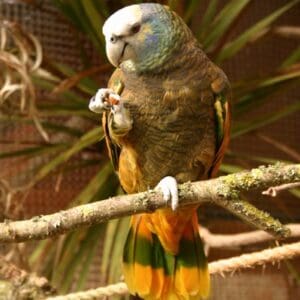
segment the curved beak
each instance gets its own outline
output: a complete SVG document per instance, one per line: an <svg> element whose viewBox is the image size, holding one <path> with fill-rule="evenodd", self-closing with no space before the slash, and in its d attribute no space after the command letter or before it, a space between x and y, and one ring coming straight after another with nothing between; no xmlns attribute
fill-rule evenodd
<svg viewBox="0 0 300 300"><path fill-rule="evenodd" d="M108 41L106 43L106 53L110 63L116 67L118 67L122 61L127 44L127 43L119 39L117 43L112 43Z"/></svg>

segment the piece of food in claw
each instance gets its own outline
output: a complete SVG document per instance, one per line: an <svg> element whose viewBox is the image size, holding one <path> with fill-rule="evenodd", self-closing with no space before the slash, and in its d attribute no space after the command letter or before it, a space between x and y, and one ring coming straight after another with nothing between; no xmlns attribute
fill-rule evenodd
<svg viewBox="0 0 300 300"><path fill-rule="evenodd" d="M110 105L118 105L120 101L120 100L116 98L112 95L111 94L107 97L109 98L106 100Z"/></svg>

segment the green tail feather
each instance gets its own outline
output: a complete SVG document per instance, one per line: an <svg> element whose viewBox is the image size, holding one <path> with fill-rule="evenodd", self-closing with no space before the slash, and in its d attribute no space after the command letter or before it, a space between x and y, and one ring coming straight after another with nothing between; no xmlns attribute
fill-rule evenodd
<svg viewBox="0 0 300 300"><path fill-rule="evenodd" d="M157 235L151 232L143 226L140 226L140 220L136 224L133 223L129 231L127 239L125 244L123 258L123 263L125 279L131 293L136 294L145 299L154 300L159 299L163 300L176 299L180 300L203 299L207 297L209 293L209 278L206 258L203 249L203 245L198 233L193 235L193 239L183 236L181 240L178 254L174 255L165 251Z"/></svg>

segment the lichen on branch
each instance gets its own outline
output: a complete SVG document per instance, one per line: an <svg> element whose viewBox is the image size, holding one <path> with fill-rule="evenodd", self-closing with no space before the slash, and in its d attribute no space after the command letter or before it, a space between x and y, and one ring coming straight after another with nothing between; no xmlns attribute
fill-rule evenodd
<svg viewBox="0 0 300 300"><path fill-rule="evenodd" d="M300 181L300 165L290 165L276 164L268 167L261 167L248 171L241 172L208 180L196 182L190 182L179 185L179 206L183 206L193 204L199 204L210 201L226 209L235 214L247 222L274 235L279 238L288 236L289 232L280 222L274 219L268 214L259 210L252 205L240 199L240 193L256 189L263 190L271 186ZM129 215L147 212L150 213L159 208L167 207L169 204L164 201L162 194L158 191L150 190L145 192L131 195L118 196L105 200L79 206L52 214L43 216L37 216L29 220L15 221L6 221L0 224L0 242L4 243L43 239L67 232L83 226L93 225L113 219Z"/></svg>

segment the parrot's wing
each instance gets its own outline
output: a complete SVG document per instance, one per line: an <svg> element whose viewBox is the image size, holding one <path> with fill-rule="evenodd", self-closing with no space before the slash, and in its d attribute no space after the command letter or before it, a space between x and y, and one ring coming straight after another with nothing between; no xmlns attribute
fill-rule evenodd
<svg viewBox="0 0 300 300"><path fill-rule="evenodd" d="M121 148L115 143L112 140L109 133L108 124L109 113L104 111L102 119L102 124L105 135L106 144L108 151L109 156L112 162L115 171L118 171L119 163L119 157Z"/></svg>
<svg viewBox="0 0 300 300"><path fill-rule="evenodd" d="M119 145L114 142L110 135L109 130L108 123L109 125L110 112L104 112L103 114L102 121L103 129L105 134L105 138L109 156L112 162L113 166L116 171L118 171L119 167L119 158L121 149ZM108 83L108 87L114 91L116 93L120 95L122 91L124 86L123 87L122 73L120 69L116 69L112 75Z"/></svg>
<svg viewBox="0 0 300 300"><path fill-rule="evenodd" d="M213 165L210 171L210 177L215 177L218 171L223 159L226 150L228 146L230 137L231 121L230 99L231 97L229 86L226 84L222 90L217 94L215 94L215 111L217 127L217 150Z"/></svg>

